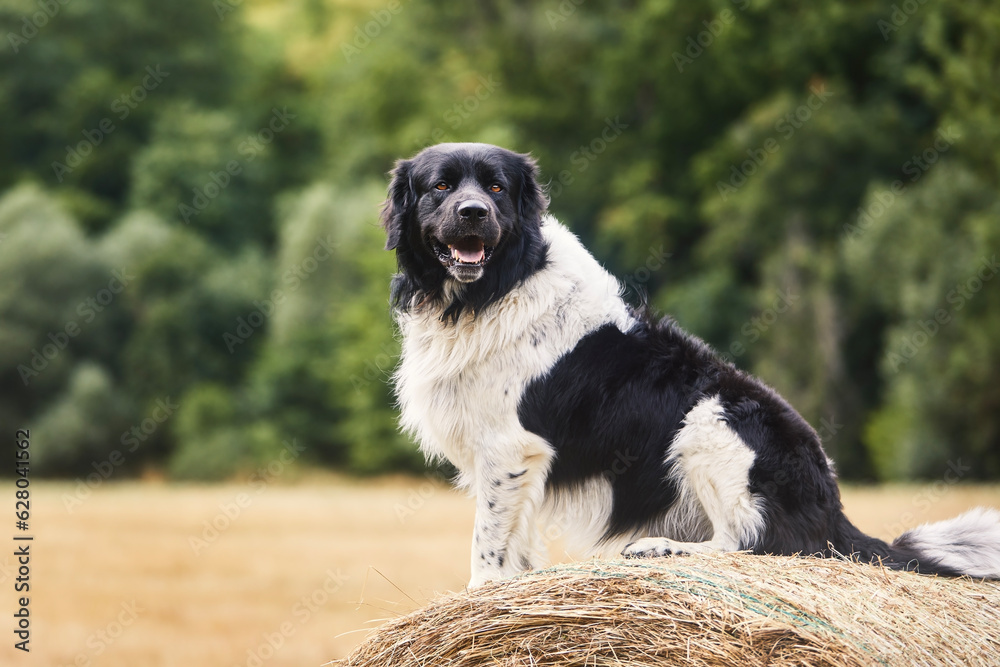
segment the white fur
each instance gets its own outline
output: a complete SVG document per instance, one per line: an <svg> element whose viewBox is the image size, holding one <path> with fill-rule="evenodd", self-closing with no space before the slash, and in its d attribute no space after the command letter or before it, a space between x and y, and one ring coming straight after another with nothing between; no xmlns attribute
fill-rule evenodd
<svg viewBox="0 0 1000 667"><path fill-rule="evenodd" d="M691 493L689 484L681 485L679 497L667 512L646 526L631 533L609 537L605 535L613 507L613 488L610 480L603 476L589 479L574 488L547 495L541 515L544 536L551 540L563 538L568 548L577 555L612 557L620 555L627 546L646 535L673 535L676 539L702 542L709 539L712 533L711 526L697 498Z"/></svg>
<svg viewBox="0 0 1000 667"><path fill-rule="evenodd" d="M677 506L690 508L692 497L696 498L711 525L711 539L698 542L685 542L663 537L643 538L629 545L623 553L628 556L664 555L682 553L731 551L751 547L764 527L765 519L760 500L749 491L749 473L756 455L723 420L724 409L716 396L704 399L692 408L685 417L684 425L675 436L667 458L671 466L671 478L680 489L681 501Z"/></svg>
<svg viewBox="0 0 1000 667"><path fill-rule="evenodd" d="M489 308L474 315L466 313L454 324L440 321L441 307L412 304L410 310L397 316L403 339L401 361L396 374L396 387L401 410L401 426L418 440L422 451L430 458L448 458L460 471L459 484L472 490L477 496L477 516L473 543L471 586L532 567L541 549L535 519L544 496L545 480L553 454L550 444L522 428L516 410L523 391L531 381L545 373L586 334L610 322L626 331L632 319L621 296L621 285L606 272L570 231L548 216L542 225L543 237L550 242L549 264ZM446 290L461 290L463 285L449 278Z"/></svg>
<svg viewBox="0 0 1000 667"><path fill-rule="evenodd" d="M953 519L922 525L906 533L899 538L917 549L921 554L934 559L946 566L976 578L1000 579L1000 511L991 508L977 507Z"/></svg>
<svg viewBox="0 0 1000 667"><path fill-rule="evenodd" d="M614 547L600 548L611 513L613 502L613 491L611 482L605 477L593 477L570 489L547 495L540 516L543 534L547 540L564 539L567 547L572 551L585 556L603 554Z"/></svg>

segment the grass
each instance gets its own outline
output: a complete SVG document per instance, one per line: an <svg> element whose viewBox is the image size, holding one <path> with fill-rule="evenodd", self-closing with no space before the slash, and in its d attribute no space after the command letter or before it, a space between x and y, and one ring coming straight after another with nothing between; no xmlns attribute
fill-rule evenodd
<svg viewBox="0 0 1000 667"><path fill-rule="evenodd" d="M381 620L421 607L438 593L463 589L469 573L469 544L473 512L473 501L443 486L421 480L389 479L362 482L335 478L314 478L289 486L252 487L247 485L191 486L144 482L102 485L70 512L63 503L73 484L37 483L32 485L31 660L5 642L0 651L0 664L75 665L180 665L184 667L252 665L318 665L346 654ZM848 515L863 529L885 539L922 522L949 518L977 504L1000 506L1000 486L956 486L937 484L843 489ZM0 558L0 582L12 606L16 564L10 548ZM214 519L223 529L216 534L204 530ZM8 634L14 627L8 613ZM568 560L556 552L553 560Z"/></svg>

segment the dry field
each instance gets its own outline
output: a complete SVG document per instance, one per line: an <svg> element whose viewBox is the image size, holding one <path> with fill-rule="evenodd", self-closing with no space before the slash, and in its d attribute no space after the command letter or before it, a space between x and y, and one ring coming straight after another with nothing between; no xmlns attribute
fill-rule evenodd
<svg viewBox="0 0 1000 667"><path fill-rule="evenodd" d="M32 632L30 655L12 649L13 620L8 610L0 665L76 666L316 666L347 653L376 622L415 609L439 592L462 589L468 576L468 549L473 511L471 499L425 480L389 479L362 482L326 477L261 488L247 485L191 486L147 482L102 485L69 511L64 499L75 491L73 484L33 483L31 600ZM978 504L1000 506L1000 486L953 486L946 483L843 490L848 514L861 528L886 539L918 523L947 518ZM17 576L12 547L0 550L0 582L7 610L14 609L13 578Z"/></svg>

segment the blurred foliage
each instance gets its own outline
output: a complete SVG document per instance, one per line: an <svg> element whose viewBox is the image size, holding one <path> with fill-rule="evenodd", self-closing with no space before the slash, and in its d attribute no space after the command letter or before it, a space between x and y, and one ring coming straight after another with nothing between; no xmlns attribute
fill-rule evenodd
<svg viewBox="0 0 1000 667"><path fill-rule="evenodd" d="M438 141L487 141L535 154L550 188L551 206L632 289L782 392L819 430L843 477L858 479L938 478L958 459L975 477L1000 478L1000 388L991 380L1000 363L1000 199L1000 6L981 0L963 3L832 0L804 5L786 0L492 2L435 4L372 0L201 2L0 0L0 318L0 424L33 429L38 471L73 477L107 469L111 459L130 474L159 469L179 478L216 479L257 470L292 453L303 462L363 473L422 469L414 446L397 433L389 380L399 351L386 301L393 261L375 222L391 162Z"/></svg>

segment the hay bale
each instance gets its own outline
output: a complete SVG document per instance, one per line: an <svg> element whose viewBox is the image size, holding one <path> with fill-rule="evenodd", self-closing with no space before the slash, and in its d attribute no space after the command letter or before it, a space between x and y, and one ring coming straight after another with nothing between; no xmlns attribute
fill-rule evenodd
<svg viewBox="0 0 1000 667"><path fill-rule="evenodd" d="M553 567L436 600L423 609L385 623L340 664L345 667L575 666L722 665L936 666L1000 665L1000 583L937 578L835 560L726 554L631 561L590 561Z"/></svg>

